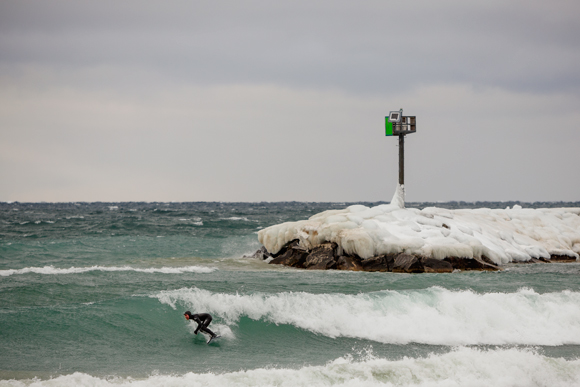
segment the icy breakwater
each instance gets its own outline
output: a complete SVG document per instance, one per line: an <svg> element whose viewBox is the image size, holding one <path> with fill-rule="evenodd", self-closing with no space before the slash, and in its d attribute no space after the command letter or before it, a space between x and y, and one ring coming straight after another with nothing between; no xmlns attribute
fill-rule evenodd
<svg viewBox="0 0 580 387"><path fill-rule="evenodd" d="M525 209L519 206L502 210L490 209L449 210L433 207L418 209L404 208L402 197L402 187L398 187L391 203L370 208L362 205L356 205L340 210L325 211L302 221L281 223L262 230L258 233L259 240L264 247L254 255L263 259L270 259L270 263L310 269L327 269L414 272L446 272L456 270L498 270L500 265L508 263L523 263L560 261L571 262L578 260L580 251L580 208Z"/></svg>

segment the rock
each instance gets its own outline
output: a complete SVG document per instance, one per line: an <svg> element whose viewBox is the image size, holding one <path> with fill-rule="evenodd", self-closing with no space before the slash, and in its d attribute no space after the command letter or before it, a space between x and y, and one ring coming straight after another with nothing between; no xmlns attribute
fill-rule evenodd
<svg viewBox="0 0 580 387"><path fill-rule="evenodd" d="M448 257L443 260L450 263L454 269L465 270L491 271L500 271L501 269L497 266L495 264L486 262L483 258L476 258L454 257Z"/></svg>
<svg viewBox="0 0 580 387"><path fill-rule="evenodd" d="M394 259L394 263L392 271L394 272L411 273L420 273L425 272L424 266L419 258L413 255L405 254L406 253L401 253Z"/></svg>
<svg viewBox="0 0 580 387"><path fill-rule="evenodd" d="M299 248L299 241L300 240L296 239L285 244L277 253L273 254L270 255L275 258L276 258L284 254L288 249Z"/></svg>
<svg viewBox="0 0 580 387"><path fill-rule="evenodd" d="M420 259L424 269L424 273L449 273L453 272L453 266L449 262L433 258L428 258L424 257Z"/></svg>
<svg viewBox="0 0 580 387"><path fill-rule="evenodd" d="M532 257L531 259L530 257L529 263L545 263L545 261L538 259Z"/></svg>
<svg viewBox="0 0 580 387"><path fill-rule="evenodd" d="M540 259L531 257L529 260L525 261L514 261L511 263L518 264L533 264L542 263L546 263L548 262L544 259Z"/></svg>
<svg viewBox="0 0 580 387"><path fill-rule="evenodd" d="M300 268L304 268L304 262L306 261L307 253L299 250L289 249L283 254L277 257L272 259L268 264L279 264L287 266L295 267Z"/></svg>
<svg viewBox="0 0 580 387"><path fill-rule="evenodd" d="M337 263L334 257L328 257L328 258L321 261L314 265L307 267L307 270L326 270L335 269L337 265Z"/></svg>
<svg viewBox="0 0 580 387"><path fill-rule="evenodd" d="M403 253L397 255L391 254L368 258L363 260L357 256L347 256L341 255L337 257L338 245L334 243L325 243L315 247L310 251L300 246L299 240L293 240L285 245L277 254L270 254L264 246L252 256L261 259L271 258L270 264L279 264L299 268L304 268L312 270L327 270L332 269L377 272L422 273L446 273L451 272L455 269L464 270L474 270L497 271L502 269L485 256L478 258L448 257L442 260L426 257L420 257ZM548 260L543 258L530 260L529 262L576 262L573 257L558 255L552 255L552 259Z"/></svg>
<svg viewBox="0 0 580 387"><path fill-rule="evenodd" d="M295 240L283 247L284 252L279 255L277 254L268 264L280 264L293 267L303 268L307 257L309 255L308 251L299 246L299 240Z"/></svg>
<svg viewBox="0 0 580 387"><path fill-rule="evenodd" d="M351 256L340 256L337 260L337 267L335 267L339 270L362 271L363 269L360 258Z"/></svg>
<svg viewBox="0 0 580 387"><path fill-rule="evenodd" d="M255 258L259 259L264 260L270 257L271 257L271 255L263 245L259 250L257 250L254 254L249 257L244 256L244 258Z"/></svg>
<svg viewBox="0 0 580 387"><path fill-rule="evenodd" d="M550 258L550 261L562 263L565 263L576 262L576 258L565 255L558 255L552 254Z"/></svg>
<svg viewBox="0 0 580 387"><path fill-rule="evenodd" d="M485 262L494 266L497 266L491 259L484 255L481 256L481 260L483 260Z"/></svg>
<svg viewBox="0 0 580 387"><path fill-rule="evenodd" d="M390 255L381 255L383 256L374 257L362 260L361 262L362 270L372 272L389 272L393 270L394 260L394 256Z"/></svg>
<svg viewBox="0 0 580 387"><path fill-rule="evenodd" d="M486 256L484 256L481 258L474 257L473 259L479 263L482 267L483 268L479 270L492 271L501 271L502 269L490 260L489 259L485 260Z"/></svg>
<svg viewBox="0 0 580 387"><path fill-rule="evenodd" d="M307 268L326 262L330 260L335 261L335 252L337 245L336 243L326 243L315 247L308 255L305 262L304 266Z"/></svg>

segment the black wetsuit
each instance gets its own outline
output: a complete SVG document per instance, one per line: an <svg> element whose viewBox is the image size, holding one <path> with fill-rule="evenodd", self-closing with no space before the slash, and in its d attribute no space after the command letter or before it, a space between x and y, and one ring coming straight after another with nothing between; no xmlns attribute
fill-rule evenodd
<svg viewBox="0 0 580 387"><path fill-rule="evenodd" d="M199 314L194 314L190 316L190 319L198 323L198 326L194 333L197 335L198 331L202 330L200 331L210 334L212 338L216 336L207 326L211 323L212 319L211 315L206 313L201 313Z"/></svg>

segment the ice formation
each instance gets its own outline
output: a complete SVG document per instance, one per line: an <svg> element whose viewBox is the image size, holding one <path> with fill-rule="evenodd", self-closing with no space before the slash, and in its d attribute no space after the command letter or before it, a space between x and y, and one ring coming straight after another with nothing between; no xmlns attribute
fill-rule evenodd
<svg viewBox="0 0 580 387"><path fill-rule="evenodd" d="M497 264L529 260L533 258L550 259L551 255L563 255L578 259L580 251L580 208L554 208L526 209L516 205L510 209L462 209L454 210L432 207L422 209L404 208L404 188L399 186L390 204L368 207L361 205L354 205L341 210L329 210L315 215L306 220L279 224L261 230L258 234L259 240L269 252L275 254L288 242L298 239L303 247L309 249L326 242L334 242L347 254L354 254L364 259L381 255L401 252L439 259L450 257L479 258L485 256Z"/></svg>

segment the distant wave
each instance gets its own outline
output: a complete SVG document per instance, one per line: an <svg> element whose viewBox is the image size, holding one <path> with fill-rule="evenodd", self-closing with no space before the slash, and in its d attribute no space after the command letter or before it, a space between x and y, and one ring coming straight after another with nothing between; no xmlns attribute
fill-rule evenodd
<svg viewBox="0 0 580 387"><path fill-rule="evenodd" d="M275 386L392 386L436 387L451 386L492 386L496 387L513 386L541 386L560 387L580 384L580 360L569 360L545 357L532 350L518 349L498 349L482 350L471 348L458 348L448 353L439 355L433 354L424 358L404 358L400 360L391 360L370 356L358 362L348 356L339 358L319 366L308 366L298 369L263 368L218 374L212 373L188 373L184 375L154 375L144 379L113 377L100 378L77 372L73 374L42 380L37 379L0 381L0 386L75 386L180 386Z"/></svg>
<svg viewBox="0 0 580 387"><path fill-rule="evenodd" d="M251 220L246 217L229 217L227 218L220 218L220 220L230 220L235 221L239 220L249 222L257 222L257 220Z"/></svg>
<svg viewBox="0 0 580 387"><path fill-rule="evenodd" d="M568 291L540 294L528 289L522 289L514 293L476 293L472 291L453 291L437 287L421 290L397 291L384 291L352 295L338 294L315 294L299 292L289 292L272 294L258 293L245 295L217 293L195 288L164 291L152 296L174 308L183 307L206 311L230 325L237 324L242 316L277 324L288 324L318 334L330 337L348 337L397 344L420 343L436 345L549 345L580 344L580 293Z"/></svg>
<svg viewBox="0 0 580 387"><path fill-rule="evenodd" d="M75 274L96 271L111 272L130 271L148 273L181 274L179 273L209 273L217 270L216 268L197 266L173 267L149 268L137 268L128 266L114 267L99 266L83 267L57 268L51 266L46 266L42 267L29 267L21 269L16 269L0 270L0 276L4 277L19 274L24 274L31 273L51 275L70 274Z"/></svg>

